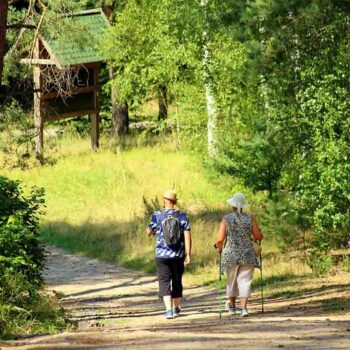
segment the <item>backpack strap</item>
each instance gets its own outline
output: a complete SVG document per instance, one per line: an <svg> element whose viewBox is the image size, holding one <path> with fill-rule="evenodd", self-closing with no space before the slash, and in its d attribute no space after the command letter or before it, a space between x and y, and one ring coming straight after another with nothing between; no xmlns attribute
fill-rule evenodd
<svg viewBox="0 0 350 350"><path fill-rule="evenodd" d="M175 217L179 222L180 225L179 216L179 212L176 210L174 210L174 213L170 214L164 213L163 209L161 212L160 210L159 219L160 217L160 222L158 222L158 215L157 218L157 224L161 224L161 222L167 218L171 217Z"/></svg>

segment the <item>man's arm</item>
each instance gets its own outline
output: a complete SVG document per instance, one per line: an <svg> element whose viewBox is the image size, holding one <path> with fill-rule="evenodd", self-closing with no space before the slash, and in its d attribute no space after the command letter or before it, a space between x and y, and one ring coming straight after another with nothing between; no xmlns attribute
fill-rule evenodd
<svg viewBox="0 0 350 350"><path fill-rule="evenodd" d="M189 231L184 231L185 245L185 255L186 253L184 264L186 266L190 264L191 260L191 253L192 243L191 232Z"/></svg>
<svg viewBox="0 0 350 350"><path fill-rule="evenodd" d="M157 225L157 219L154 213L151 218L150 224L149 225L146 229L146 234L150 237L156 235Z"/></svg>

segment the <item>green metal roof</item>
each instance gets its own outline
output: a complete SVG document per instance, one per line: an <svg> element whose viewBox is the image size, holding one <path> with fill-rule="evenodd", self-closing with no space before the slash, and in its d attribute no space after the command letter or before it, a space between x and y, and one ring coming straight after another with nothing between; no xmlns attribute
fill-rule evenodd
<svg viewBox="0 0 350 350"><path fill-rule="evenodd" d="M76 27L77 33L67 33L63 35L57 35L49 39L42 38L44 44L52 59L56 61L60 66L77 65L86 63L99 62L105 60L97 47L97 42L99 38L109 26L108 21L101 9L97 9L95 10L89 10L77 13L72 15L69 20L73 21L73 26L69 26L72 30Z"/></svg>

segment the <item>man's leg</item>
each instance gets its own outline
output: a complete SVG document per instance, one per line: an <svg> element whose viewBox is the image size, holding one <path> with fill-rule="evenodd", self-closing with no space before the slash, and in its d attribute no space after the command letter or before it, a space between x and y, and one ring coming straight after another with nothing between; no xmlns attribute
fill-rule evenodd
<svg viewBox="0 0 350 350"><path fill-rule="evenodd" d="M171 294L171 288L170 284L171 280L171 271L170 271L168 259L157 258L156 261L159 286L159 296L162 297L165 305L166 311L170 311L172 309Z"/></svg>
<svg viewBox="0 0 350 350"><path fill-rule="evenodd" d="M167 296L163 296L163 300L165 305L166 311L172 310L172 299L170 295L165 295Z"/></svg>
<svg viewBox="0 0 350 350"><path fill-rule="evenodd" d="M184 259L172 259L171 268L172 291L171 293L173 302L173 307L175 308L179 308L180 306L183 291L182 278L184 270Z"/></svg>

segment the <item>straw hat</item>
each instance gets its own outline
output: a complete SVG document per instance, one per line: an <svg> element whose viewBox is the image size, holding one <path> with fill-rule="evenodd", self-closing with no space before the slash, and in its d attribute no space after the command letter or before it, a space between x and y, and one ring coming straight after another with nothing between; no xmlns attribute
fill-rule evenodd
<svg viewBox="0 0 350 350"><path fill-rule="evenodd" d="M227 203L233 207L238 208L236 209L241 209L249 205L250 204L246 201L245 196L243 193L235 193L232 197L227 200Z"/></svg>
<svg viewBox="0 0 350 350"><path fill-rule="evenodd" d="M165 191L163 195L163 198L171 201L175 203L177 202L177 196L175 190L171 189L169 189Z"/></svg>

